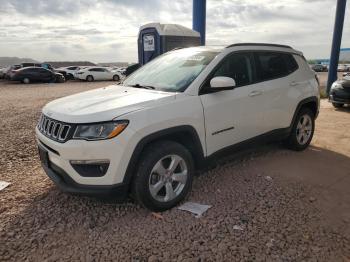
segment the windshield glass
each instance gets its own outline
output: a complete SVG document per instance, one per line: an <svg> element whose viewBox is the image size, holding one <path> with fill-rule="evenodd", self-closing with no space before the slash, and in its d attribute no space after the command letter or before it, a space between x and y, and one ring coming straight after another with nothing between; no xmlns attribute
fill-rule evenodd
<svg viewBox="0 0 350 262"><path fill-rule="evenodd" d="M212 51L204 51L189 49L185 49L181 50L177 50L172 52L166 53L145 65L127 78L122 84L126 86L147 87L151 87L157 90L176 92L182 92L190 85L201 72L214 58L219 53Z"/></svg>

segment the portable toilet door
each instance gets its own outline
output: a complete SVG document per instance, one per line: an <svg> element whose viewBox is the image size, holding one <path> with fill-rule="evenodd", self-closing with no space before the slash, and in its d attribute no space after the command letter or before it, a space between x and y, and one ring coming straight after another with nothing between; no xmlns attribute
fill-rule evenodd
<svg viewBox="0 0 350 262"><path fill-rule="evenodd" d="M149 27L142 30L141 31L139 35L138 43L139 55L139 62L143 65L145 64L157 56L161 54L161 44L160 37L156 29L156 28Z"/></svg>

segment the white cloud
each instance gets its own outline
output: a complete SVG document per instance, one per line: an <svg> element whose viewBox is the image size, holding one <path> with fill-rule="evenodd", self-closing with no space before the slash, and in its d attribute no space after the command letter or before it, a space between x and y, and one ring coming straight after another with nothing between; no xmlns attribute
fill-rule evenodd
<svg viewBox="0 0 350 262"><path fill-rule="evenodd" d="M165 1L157 0L144 1L140 0L104 0L100 1L94 0L0 0L0 38L0 56L8 56L31 57L38 60L90 60L95 62L114 61L137 61L137 38L138 30L141 25L149 22L178 23L188 27L192 26L192 0L184 0ZM304 52L307 58L329 57L334 20L335 8L335 0L315 0L311 1L301 0L266 0L262 1L254 0L208 0L207 9L207 44L230 44L236 42L271 42L288 44ZM343 47L350 47L350 29L347 25L350 18L346 17L343 36ZM348 16L350 8L348 4L347 11Z"/></svg>

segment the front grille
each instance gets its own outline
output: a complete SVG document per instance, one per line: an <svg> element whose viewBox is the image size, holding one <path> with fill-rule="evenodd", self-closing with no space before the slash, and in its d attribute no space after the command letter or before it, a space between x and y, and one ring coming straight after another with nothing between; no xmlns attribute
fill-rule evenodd
<svg viewBox="0 0 350 262"><path fill-rule="evenodd" d="M42 114L39 119L38 128L41 133L50 138L53 140L60 142L66 142L69 138L72 129L72 125L55 120L48 117L43 114Z"/></svg>

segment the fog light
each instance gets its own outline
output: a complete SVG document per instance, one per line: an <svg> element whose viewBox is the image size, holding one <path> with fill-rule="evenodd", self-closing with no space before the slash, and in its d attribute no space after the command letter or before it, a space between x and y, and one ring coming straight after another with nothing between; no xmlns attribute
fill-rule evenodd
<svg viewBox="0 0 350 262"><path fill-rule="evenodd" d="M106 174L109 166L110 162L109 160L71 160L70 162L75 171L84 177L101 177Z"/></svg>

